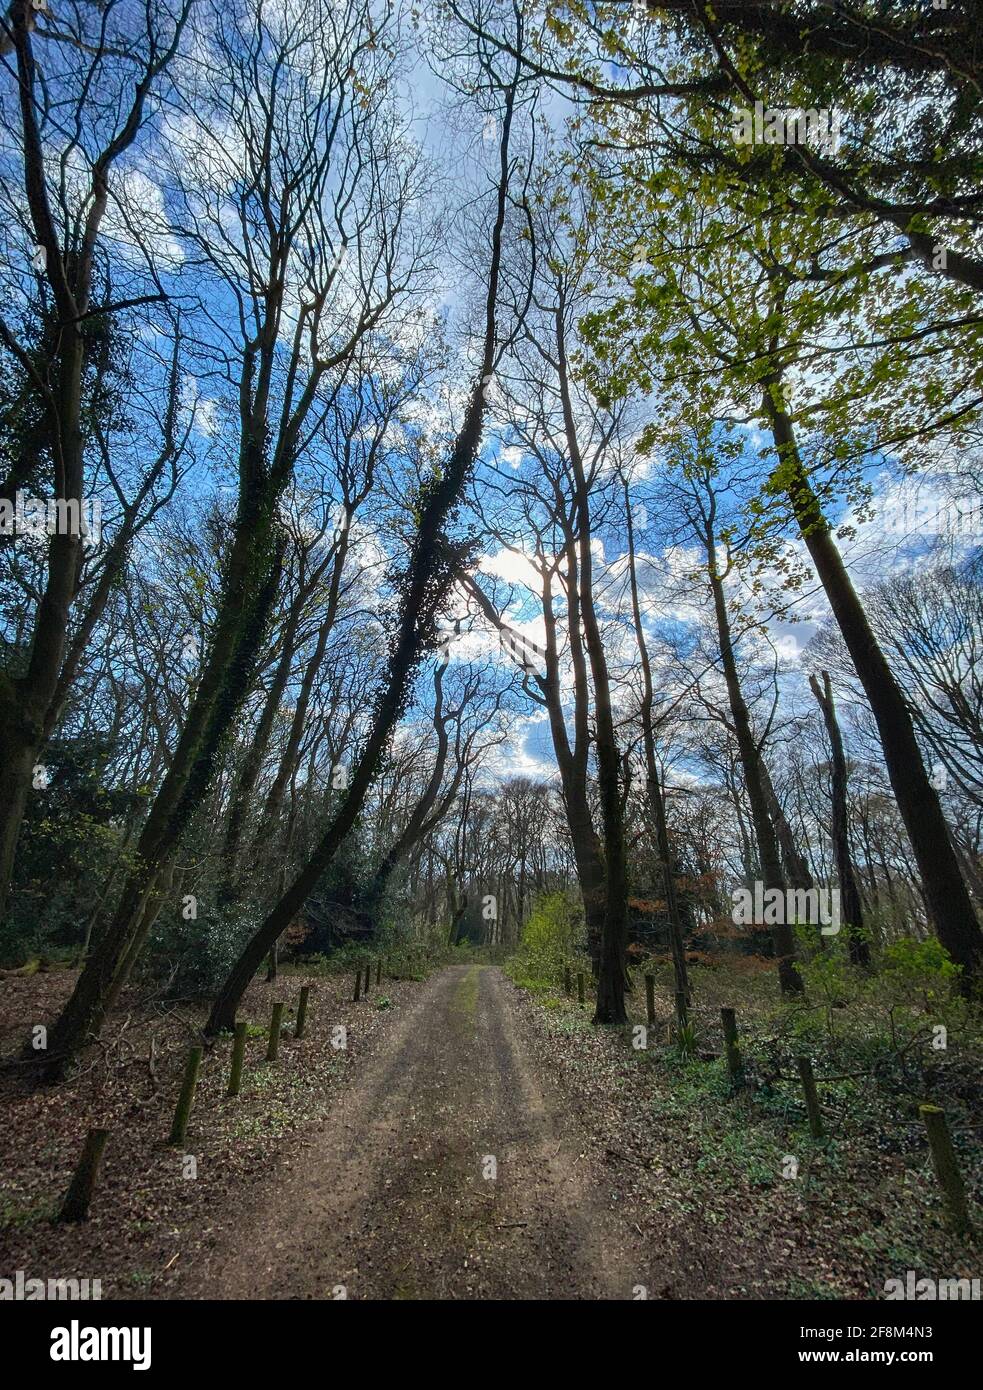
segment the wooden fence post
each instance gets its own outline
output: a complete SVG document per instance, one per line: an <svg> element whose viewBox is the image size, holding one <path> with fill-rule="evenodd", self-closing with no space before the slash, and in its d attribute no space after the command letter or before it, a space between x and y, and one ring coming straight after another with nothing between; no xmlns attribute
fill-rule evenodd
<svg viewBox="0 0 983 1390"><path fill-rule="evenodd" d="M247 1024L244 1020L235 1023L230 1076L227 1093L228 1096L237 1096L240 1091L243 1066L247 1037Z"/></svg>
<svg viewBox="0 0 983 1390"><path fill-rule="evenodd" d="M361 968L359 967L355 975L354 996L353 1002L359 1002L361 995L361 989L362 977Z"/></svg>
<svg viewBox="0 0 983 1390"><path fill-rule="evenodd" d="M88 1131L81 1154L57 1219L62 1222L74 1222L86 1220L97 1177L102 1156L109 1133L109 1129L93 1128Z"/></svg>
<svg viewBox="0 0 983 1390"><path fill-rule="evenodd" d="M577 972L578 1003L582 1006L585 1002L585 977L583 972Z"/></svg>
<svg viewBox="0 0 983 1390"><path fill-rule="evenodd" d="M815 1139L823 1139L825 1131L819 1103L818 1094L810 1058L806 1056L798 1056L796 1060L803 1088L811 1135Z"/></svg>
<svg viewBox="0 0 983 1390"><path fill-rule="evenodd" d="M934 1167L938 1181L942 1189L950 1221L954 1229L961 1234L969 1234L971 1225L965 1188L952 1142L945 1113L941 1107L924 1103L918 1108L928 1136Z"/></svg>
<svg viewBox="0 0 983 1390"><path fill-rule="evenodd" d="M273 1004L271 1021L266 1060L271 1063L277 1060L284 1003L280 1001Z"/></svg>
<svg viewBox="0 0 983 1390"><path fill-rule="evenodd" d="M184 1142L194 1098L203 1051L202 1046L194 1046L189 1051L181 1089L174 1116L169 1143L181 1146Z"/></svg>
<svg viewBox="0 0 983 1390"><path fill-rule="evenodd" d="M653 974L646 974L645 976L647 1023L650 1027L654 1024L656 1019L655 1008L655 978Z"/></svg>
<svg viewBox="0 0 983 1390"><path fill-rule="evenodd" d="M310 990L310 985L301 986L295 1028L295 1036L298 1040L303 1037L305 1028Z"/></svg>
<svg viewBox="0 0 983 1390"><path fill-rule="evenodd" d="M378 988L381 984L382 966L382 959L381 957L376 960L376 979L375 983Z"/></svg>

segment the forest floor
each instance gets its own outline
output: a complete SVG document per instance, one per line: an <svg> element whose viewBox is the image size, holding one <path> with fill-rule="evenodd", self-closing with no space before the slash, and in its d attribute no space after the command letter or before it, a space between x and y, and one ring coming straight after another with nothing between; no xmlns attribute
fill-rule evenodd
<svg viewBox="0 0 983 1390"><path fill-rule="evenodd" d="M200 1020L194 1008L134 1009L115 1020L112 1039L69 1084L36 1090L15 1066L2 1073L0 1276L101 1278L103 1297L302 1299L549 1299L882 1297L885 1276L980 1277L979 1245L951 1241L941 1221L930 1173L889 1147L858 1158L835 1144L811 1145L796 1114L762 1112L762 1100L730 1093L720 1062L673 1062L664 1047L635 1050L626 1031L591 1028L589 1010L561 997L533 997L491 965L460 963L421 980L387 980L354 1005L348 980L282 972L276 984L253 983L240 1016L256 1020L242 1095L225 1097L229 1043L224 1039L207 1055L186 1145L176 1150L165 1143L186 1049ZM0 1049L8 1057L33 1024L49 1019L72 984L69 972L0 980ZM112 1129L90 1221L74 1227L51 1222L88 1124ZM308 1034L298 1041L285 1029L277 1062L265 1063L264 1020L275 997L291 1002L304 981L315 986ZM796 1160L796 1178L784 1180L789 1157Z"/></svg>

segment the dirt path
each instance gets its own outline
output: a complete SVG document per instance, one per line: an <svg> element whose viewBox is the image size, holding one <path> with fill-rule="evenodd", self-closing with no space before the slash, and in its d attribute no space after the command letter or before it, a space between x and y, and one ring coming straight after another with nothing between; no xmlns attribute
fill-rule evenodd
<svg viewBox="0 0 983 1390"><path fill-rule="evenodd" d="M583 1137L561 1112L550 1082L534 1075L511 985L492 967L455 965L429 978L408 1010L393 1016L322 1130L290 1166L282 1165L261 1209L248 1213L193 1276L170 1291L168 1296L238 1298L580 1299L631 1298L637 1254L592 1180Z"/></svg>

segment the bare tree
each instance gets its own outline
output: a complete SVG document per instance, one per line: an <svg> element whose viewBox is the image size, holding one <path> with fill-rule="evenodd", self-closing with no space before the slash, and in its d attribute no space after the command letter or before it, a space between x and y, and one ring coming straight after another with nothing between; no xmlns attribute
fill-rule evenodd
<svg viewBox="0 0 983 1390"><path fill-rule="evenodd" d="M180 122L172 132L174 230L197 255L213 291L227 298L233 312L228 326L215 323L238 405L238 494L235 527L222 575L222 596L192 701L171 761L140 834L136 866L124 886L115 916L101 937L51 1035L51 1066L60 1070L97 1030L120 991L167 891L167 868L189 820L208 788L226 732L248 692L278 586L285 545L277 505L299 459L344 382L360 342L411 289L419 272L420 247L406 246L400 230L407 208L420 191L417 170L399 148L385 94L391 58L378 42L385 18L343 14L323 0L306 9L301 26L255 7L215 7L209 31L195 36L212 61L188 68ZM356 254L343 254L354 237Z"/></svg>
<svg viewBox="0 0 983 1390"><path fill-rule="evenodd" d="M42 73L36 51L38 13L29 0L14 0L3 23L4 53L15 60L13 105L4 93L4 128L16 133L16 174L5 175L0 192L10 220L4 239L15 294L21 298L35 268L40 302L40 341L25 341L10 323L0 318L0 341L17 364L40 407L42 446L58 520L48 542L44 576L29 633L24 635L24 670L0 677L0 912L8 892L18 837L37 756L54 722L77 659L77 649L65 664L71 608L78 591L85 536L87 393L98 343L95 325L110 333L113 316L136 302L158 297L151 266L139 291L115 303L103 297L110 283L102 263L107 217L119 166L149 124L152 95L158 93L179 49L192 6L191 0L157 6L139 27L116 7L105 15L83 8L72 12L62 43L45 42L46 72ZM22 454L3 483L9 496L30 476L29 459ZM127 504L129 531L147 495ZM162 455L174 448L173 434ZM119 556L108 562L111 576ZM84 643L85 621L78 630Z"/></svg>
<svg viewBox="0 0 983 1390"><path fill-rule="evenodd" d="M863 933L864 926L862 905L855 875L849 840L848 790L847 767L842 738L836 714L829 671L822 671L822 687L814 675L810 675L810 687L821 709L829 738L831 754L832 810L832 835L840 895L840 915L847 928L849 953L854 964L866 967L870 965L870 950Z"/></svg>
<svg viewBox="0 0 983 1390"><path fill-rule="evenodd" d="M508 146L515 109L515 83L505 89L498 182L492 230L480 365L469 394L462 425L443 468L423 488L417 501L418 523L406 572L399 587L400 607L383 680L372 715L371 725L341 802L306 865L272 909L245 948L216 999L206 1027L211 1035L232 1026L241 996L263 958L285 930L335 856L358 815L407 698L411 679L425 651L435 644L438 618L453 583L454 568L444 530L472 472L479 445L486 406L486 381L493 375L498 357L496 308L512 162Z"/></svg>

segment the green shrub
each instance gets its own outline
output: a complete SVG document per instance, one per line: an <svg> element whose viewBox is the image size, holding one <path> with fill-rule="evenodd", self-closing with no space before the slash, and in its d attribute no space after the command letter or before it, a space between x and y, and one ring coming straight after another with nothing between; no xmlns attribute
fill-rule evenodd
<svg viewBox="0 0 983 1390"><path fill-rule="evenodd" d="M540 895L534 902L532 911L523 928L518 952L507 964L508 971L517 984L535 990L555 987L562 978L564 963L578 968L577 956L585 949L585 925L579 896L569 892L555 892Z"/></svg>
<svg viewBox="0 0 983 1390"><path fill-rule="evenodd" d="M952 962L942 944L933 936L920 941L909 937L895 941L883 948L879 959L880 993L889 992L896 1003L910 1005L922 1003L927 1010L949 998L959 975L959 967Z"/></svg>

